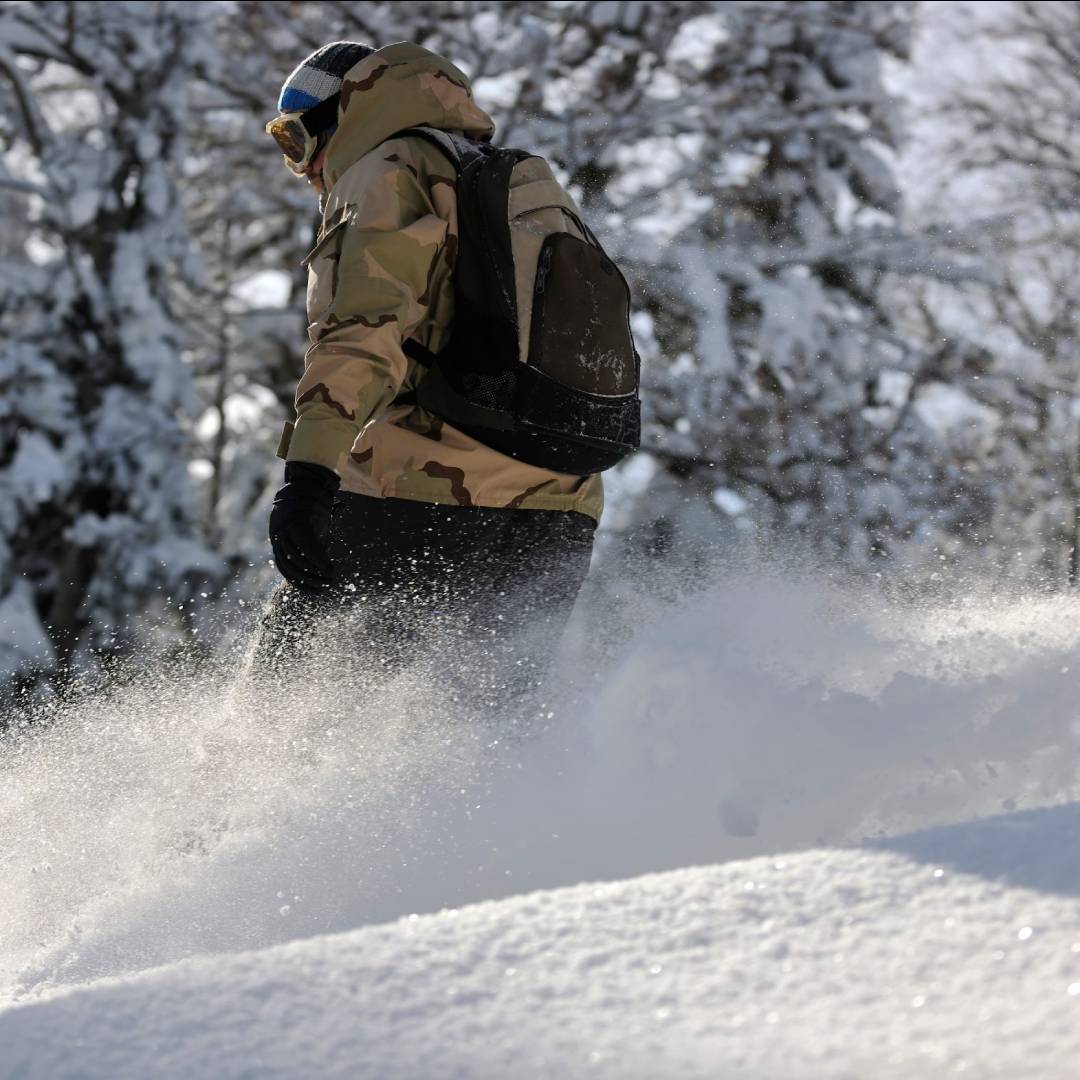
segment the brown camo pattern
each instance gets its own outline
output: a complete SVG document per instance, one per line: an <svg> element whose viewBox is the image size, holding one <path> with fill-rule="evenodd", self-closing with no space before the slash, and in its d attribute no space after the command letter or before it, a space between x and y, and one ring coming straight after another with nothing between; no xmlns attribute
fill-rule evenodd
<svg viewBox="0 0 1080 1080"><path fill-rule="evenodd" d="M457 240L455 181L450 165L436 148L418 138L385 139L404 128L423 124L480 135L492 132L491 119L473 102L466 77L448 62L416 45L402 43L374 52L345 75L339 127L329 146L325 174L330 182L319 240L307 259L309 278L307 297L309 347L297 392L295 429L282 440L289 459L317 462L340 472L343 491L466 506L579 511L598 521L603 505L602 480L552 473L503 456L421 409L391 405L399 393L413 389L421 372L402 350L402 339L411 336L434 353L446 342L453 319L452 271Z"/></svg>

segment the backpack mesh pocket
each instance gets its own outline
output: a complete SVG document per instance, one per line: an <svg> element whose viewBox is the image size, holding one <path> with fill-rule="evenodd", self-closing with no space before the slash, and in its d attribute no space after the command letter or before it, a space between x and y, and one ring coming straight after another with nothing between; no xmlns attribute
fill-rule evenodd
<svg viewBox="0 0 1080 1080"><path fill-rule="evenodd" d="M498 373L470 372L464 375L461 380L461 388L467 400L471 403L487 409L509 411L513 405L515 384L515 373L512 369Z"/></svg>

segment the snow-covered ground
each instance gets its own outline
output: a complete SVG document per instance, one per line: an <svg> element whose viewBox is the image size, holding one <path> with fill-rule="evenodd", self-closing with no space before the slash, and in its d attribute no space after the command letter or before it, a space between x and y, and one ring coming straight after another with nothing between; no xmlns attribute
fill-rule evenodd
<svg viewBox="0 0 1080 1080"><path fill-rule="evenodd" d="M413 677L365 689L339 672L262 702L230 694L230 679L147 673L111 694L83 699L47 731L0 754L0 1076L598 1076L1075 1077L1080 1062L1080 874L1076 704L1080 687L1080 600L958 591L959 601L902 600L796 573L732 571L692 598L623 600L616 624L580 627L563 660L565 693L550 703L547 731L525 740L442 714L430 687Z"/></svg>
<svg viewBox="0 0 1080 1080"><path fill-rule="evenodd" d="M1080 814L1066 808L905 838L883 849L817 851L536 893L226 957L183 962L132 978L109 981L0 1015L5 1075L113 1079L119 1077L737 1077L1073 1077L1080 1059L1080 925L1076 873L1062 873L1060 852L1075 843Z"/></svg>

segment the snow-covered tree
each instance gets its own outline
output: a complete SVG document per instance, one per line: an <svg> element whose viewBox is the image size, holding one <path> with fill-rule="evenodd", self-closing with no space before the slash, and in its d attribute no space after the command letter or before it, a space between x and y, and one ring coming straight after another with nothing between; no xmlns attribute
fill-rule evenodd
<svg viewBox="0 0 1080 1080"><path fill-rule="evenodd" d="M0 677L80 663L130 646L139 619L187 607L223 568L193 533L188 480L190 383L181 355L185 335L172 310L175 282L199 274L178 192L186 155L187 97L192 73L204 62L210 5L188 1L177 3L6 3L0 6L0 98L4 120L0 185L17 215L20 243L4 247L0 355Z"/></svg>
<svg viewBox="0 0 1080 1080"><path fill-rule="evenodd" d="M722 517L748 515L804 536L856 563L895 551L905 542L962 529L979 513L980 490L965 482L961 461L934 441L910 394L930 358L899 332L881 289L888 276L955 275L959 267L933 256L933 239L906 234L899 219L900 195L889 160L897 141L896 106L883 87L883 57L906 55L910 4L747 3L720 5L682 24L654 71L653 85L672 105L670 118L656 117L647 140L610 147L601 163L631 156L653 164L651 217L631 216L629 234L642 252L638 282L645 313L638 321L647 355L648 447L660 468L644 507L649 517L672 523L688 500L697 510L711 498ZM618 199L619 181L608 187Z"/></svg>
<svg viewBox="0 0 1080 1080"><path fill-rule="evenodd" d="M962 63L937 64L931 88L917 88L922 123L916 127L918 161L934 164L932 183L920 182L914 212L926 220L946 215L977 240L983 261L994 268L994 282L982 288L926 288L920 304L932 339L966 340L989 357L977 381L968 380L963 390L973 406L994 421L979 466L997 477L987 533L995 540L989 553L998 562L1022 562L1036 579L1056 586L1080 577L1080 355L1076 344L1080 329L1073 297L1080 258L1080 138L1076 133L1080 112L1080 7L1071 2L1015 3L996 5L953 4L923 11L925 54L964 58Z"/></svg>
<svg viewBox="0 0 1080 1080"><path fill-rule="evenodd" d="M265 520L270 496L281 479L275 451L283 420L291 413L293 393L303 366L305 272L300 264L317 227L317 205L308 186L292 179L281 166L281 155L262 127L273 114L281 81L310 49L302 38L302 18L284 17L280 5L214 4L212 34L222 61L190 86L189 155L185 165L184 199L190 228L207 270L201 281L182 295L179 307L185 325L192 328L188 353L199 401L195 470L200 519L212 544L238 569L265 562Z"/></svg>

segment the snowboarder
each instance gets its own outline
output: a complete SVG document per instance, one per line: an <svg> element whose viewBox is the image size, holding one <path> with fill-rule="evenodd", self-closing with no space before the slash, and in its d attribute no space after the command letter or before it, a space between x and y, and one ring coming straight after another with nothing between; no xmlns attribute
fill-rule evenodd
<svg viewBox="0 0 1080 1080"><path fill-rule="evenodd" d="M588 570L604 493L599 471L560 471L527 462L509 444L499 450L417 402L417 392L455 328L455 266L460 247L456 166L436 140L440 131L485 144L495 131L492 120L473 100L467 77L447 60L413 43L400 43L377 49L355 42L335 42L311 54L289 75L280 93L278 117L267 125L291 171L320 193L321 229L307 258L309 345L296 395L296 422L286 425L278 455L285 458L285 483L275 497L269 529L276 565L284 578L264 617L256 653L265 661L302 654L313 618L360 607L365 637L383 655L405 660L428 631L482 642L484 660L530 668L539 656L520 654L520 631L561 633ZM557 207L540 207L528 223L535 235L579 228ZM543 159L532 158L511 177L511 185L554 179Z"/></svg>

